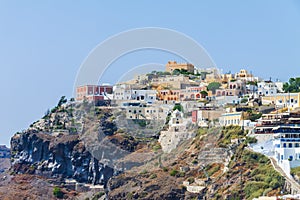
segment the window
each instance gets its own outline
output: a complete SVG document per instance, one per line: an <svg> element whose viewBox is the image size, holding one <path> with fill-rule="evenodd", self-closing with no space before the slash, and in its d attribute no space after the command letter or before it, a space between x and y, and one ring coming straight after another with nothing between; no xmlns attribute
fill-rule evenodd
<svg viewBox="0 0 300 200"><path fill-rule="evenodd" d="M283 147L286 148L286 143L285 144L284 142Z"/></svg>
<svg viewBox="0 0 300 200"><path fill-rule="evenodd" d="M299 143L295 143L295 147L299 147Z"/></svg>
<svg viewBox="0 0 300 200"><path fill-rule="evenodd" d="M288 146L290 148L292 148L293 145L291 144L293 143L289 143Z"/></svg>

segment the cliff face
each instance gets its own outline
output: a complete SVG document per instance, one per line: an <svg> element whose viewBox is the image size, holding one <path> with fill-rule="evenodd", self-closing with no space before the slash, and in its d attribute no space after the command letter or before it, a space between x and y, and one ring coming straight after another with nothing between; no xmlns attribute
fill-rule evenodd
<svg viewBox="0 0 300 200"><path fill-rule="evenodd" d="M27 130L20 133L16 133L11 139L11 159L12 163L11 172L18 174L29 174L40 175L49 179L56 179L58 183L63 182L65 178L74 179L78 182L94 184L106 184L109 178L125 168L128 169L137 165L141 165L142 159L133 162L132 159L123 160L123 158L132 153L142 146L135 138L125 133L116 123L116 118L111 109L100 108L96 108L90 105L78 104L73 103L69 105L58 106L50 111L41 119L32 124ZM118 162L118 159L122 160Z"/></svg>
<svg viewBox="0 0 300 200"><path fill-rule="evenodd" d="M100 132L104 132L104 136L113 134L116 129L114 122L108 119L110 115L108 111L99 110L96 114L93 106L87 108L80 104L71 103L71 104L58 106L47 112L45 116L31 125L27 130L20 133L16 133L11 139L11 157L12 165L11 172L18 174L36 174L50 179L54 179L60 182L67 178L75 179L78 182L96 184L106 184L107 180L113 175L114 171L113 166L106 166L99 161L99 157L95 157L88 148L92 145L101 146L100 142L96 139L87 140L93 135L98 136ZM83 129L92 130L85 134Z"/></svg>
<svg viewBox="0 0 300 200"><path fill-rule="evenodd" d="M10 149L8 148L4 145L0 145L0 173L2 173L8 169L10 168Z"/></svg>
<svg viewBox="0 0 300 200"><path fill-rule="evenodd" d="M10 149L8 148L4 145L0 145L0 158L10 158Z"/></svg>
<svg viewBox="0 0 300 200"><path fill-rule="evenodd" d="M70 135L54 136L38 132L30 131L28 132L20 133L13 136L11 140L12 164L12 170L16 173L25 173L42 175L49 178L72 178L79 182L98 184L103 184L113 175L113 169L102 164L88 152L80 139L78 135Z"/></svg>
<svg viewBox="0 0 300 200"><path fill-rule="evenodd" d="M228 127L221 128L199 129L196 137L186 141L168 154L161 154L146 165L138 167L134 171L130 170L120 175L112 177L108 183L108 199L213 199L217 200L226 199L252 199L263 195L270 196L277 196L283 189L284 185L284 181L280 174L274 170L268 158L264 156L249 150L247 144L246 133L242 131L240 127ZM240 142L236 143L231 143L231 138L238 138Z"/></svg>

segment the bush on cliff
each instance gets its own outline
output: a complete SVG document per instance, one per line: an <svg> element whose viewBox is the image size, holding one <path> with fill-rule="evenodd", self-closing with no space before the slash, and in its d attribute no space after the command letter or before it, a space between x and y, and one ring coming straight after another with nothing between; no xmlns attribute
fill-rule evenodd
<svg viewBox="0 0 300 200"><path fill-rule="evenodd" d="M63 193L59 187L55 186L53 189L53 195L57 198L63 198L64 193Z"/></svg>

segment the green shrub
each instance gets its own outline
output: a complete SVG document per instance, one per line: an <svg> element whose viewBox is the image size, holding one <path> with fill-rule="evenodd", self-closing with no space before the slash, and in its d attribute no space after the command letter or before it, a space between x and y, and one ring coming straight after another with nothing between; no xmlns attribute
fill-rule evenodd
<svg viewBox="0 0 300 200"><path fill-rule="evenodd" d="M248 101L248 99L247 98L243 98L241 101L241 103L247 103Z"/></svg>
<svg viewBox="0 0 300 200"><path fill-rule="evenodd" d="M197 134L197 136L201 136L207 134L207 130L209 129L205 128L199 128Z"/></svg>
<svg viewBox="0 0 300 200"><path fill-rule="evenodd" d="M291 169L291 173L292 175L296 175L300 177L300 167L296 167Z"/></svg>
<svg viewBox="0 0 300 200"><path fill-rule="evenodd" d="M244 190L247 200L250 197L258 197L262 195L264 190L268 188L268 184L264 183L265 182L250 181L246 183Z"/></svg>
<svg viewBox="0 0 300 200"><path fill-rule="evenodd" d="M157 175L155 174L153 174L148 178L153 179L157 178Z"/></svg>
<svg viewBox="0 0 300 200"><path fill-rule="evenodd" d="M53 189L53 195L57 198L63 198L64 193L63 193L59 187L55 186Z"/></svg>
<svg viewBox="0 0 300 200"><path fill-rule="evenodd" d="M218 171L220 170L220 166L218 165L217 165L213 167L210 167L207 171L208 176L212 176L214 174Z"/></svg>
<svg viewBox="0 0 300 200"><path fill-rule="evenodd" d="M245 142L246 144L250 143L248 144L257 143L257 139L254 137L248 137L247 135Z"/></svg>
<svg viewBox="0 0 300 200"><path fill-rule="evenodd" d="M173 107L173 111L177 110L183 112L183 108L181 104L177 104Z"/></svg>
<svg viewBox="0 0 300 200"><path fill-rule="evenodd" d="M178 171L174 169L170 171L170 175L172 176L176 176L178 173Z"/></svg>
<svg viewBox="0 0 300 200"><path fill-rule="evenodd" d="M152 149L154 150L152 151L156 151L155 152L162 148L160 144L158 143L154 145L153 145Z"/></svg>
<svg viewBox="0 0 300 200"><path fill-rule="evenodd" d="M224 127L224 129L222 131L219 142L218 143L220 147L226 147L231 143L231 139L233 139L240 138L240 139L245 137L246 135L246 133L242 130L240 126L226 126L228 127Z"/></svg>

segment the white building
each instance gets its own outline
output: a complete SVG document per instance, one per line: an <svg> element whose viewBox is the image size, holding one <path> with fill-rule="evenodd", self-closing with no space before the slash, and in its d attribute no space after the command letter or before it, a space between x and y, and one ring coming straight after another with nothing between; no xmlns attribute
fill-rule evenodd
<svg viewBox="0 0 300 200"><path fill-rule="evenodd" d="M126 85L116 85L118 86L114 86L113 99L116 100L132 100L141 101L147 103L154 103L156 100L156 93L158 93L154 90L141 90L131 89L130 86Z"/></svg>
<svg viewBox="0 0 300 200"><path fill-rule="evenodd" d="M260 82L257 84L258 86L257 94L260 96L268 96L277 94L277 90L278 91L280 90L278 89L276 84L274 82L266 81L268 82L265 81L261 82Z"/></svg>
<svg viewBox="0 0 300 200"><path fill-rule="evenodd" d="M169 129L166 131L161 131L161 133L158 141L161 145L164 152L169 153L174 149L182 142L195 136L195 133L192 131L188 131L189 124L191 119L187 119L183 117L183 113L177 110L176 110L172 112L169 123Z"/></svg>
<svg viewBox="0 0 300 200"><path fill-rule="evenodd" d="M165 120L168 114L170 109L168 106L156 105L155 104L151 105L152 104L149 105L137 103L128 103L131 105L125 106L126 112L126 118L129 119L135 119L154 120Z"/></svg>
<svg viewBox="0 0 300 200"><path fill-rule="evenodd" d="M247 84L246 86L247 94L252 97L257 97L258 86L251 84Z"/></svg>
<svg viewBox="0 0 300 200"><path fill-rule="evenodd" d="M241 102L241 98L237 96L218 96L213 99L214 101L215 99L215 103L220 106L225 106L227 104L239 104Z"/></svg>
<svg viewBox="0 0 300 200"><path fill-rule="evenodd" d="M282 82L276 81L278 82L274 82L274 83L276 86L278 91L282 93L283 91L284 93L283 86L284 83Z"/></svg>
<svg viewBox="0 0 300 200"><path fill-rule="evenodd" d="M156 106L152 105L154 106L149 106L145 107L145 115L146 119L155 120L165 120L169 112L169 108L165 106Z"/></svg>
<svg viewBox="0 0 300 200"><path fill-rule="evenodd" d="M274 156L277 162L284 170L289 176L290 172L290 168L294 168L295 167L300 166L300 127L298 126L286 126L282 125L277 127L273 129L274 135L274 142L273 140L274 148Z"/></svg>

